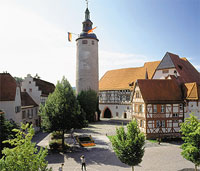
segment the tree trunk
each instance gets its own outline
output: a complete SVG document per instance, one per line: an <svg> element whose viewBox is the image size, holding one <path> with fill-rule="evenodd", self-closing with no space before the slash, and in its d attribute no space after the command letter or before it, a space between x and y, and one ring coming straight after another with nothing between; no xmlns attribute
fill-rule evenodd
<svg viewBox="0 0 200 171"><path fill-rule="evenodd" d="M132 166L132 171L134 171L134 166Z"/></svg>
<svg viewBox="0 0 200 171"><path fill-rule="evenodd" d="M64 138L65 140L64 135L64 130L62 130L62 147L63 151L65 147L64 144Z"/></svg>
<svg viewBox="0 0 200 171"><path fill-rule="evenodd" d="M197 171L197 165L195 165L195 171Z"/></svg>

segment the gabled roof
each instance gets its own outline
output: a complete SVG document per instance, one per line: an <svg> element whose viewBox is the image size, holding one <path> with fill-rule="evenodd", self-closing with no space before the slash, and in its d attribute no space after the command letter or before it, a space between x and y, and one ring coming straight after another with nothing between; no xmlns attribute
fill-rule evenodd
<svg viewBox="0 0 200 171"><path fill-rule="evenodd" d="M132 90L133 88L134 82L138 79L145 79L146 73L147 70L149 79L151 79L153 74L154 74L155 70L160 62L161 61L155 61L153 62L146 62L143 67L132 68L128 68L112 70L106 72L99 82L99 89L100 91L107 90Z"/></svg>
<svg viewBox="0 0 200 171"><path fill-rule="evenodd" d="M40 91L42 92L42 96L48 96L51 92L52 94L55 88L54 84L51 83L37 78L33 78L33 79L36 83L36 86L38 86Z"/></svg>
<svg viewBox="0 0 200 171"><path fill-rule="evenodd" d="M167 80L155 79L153 80L137 80L137 83L136 83L139 87L144 101L146 102L144 103L153 103L160 104L171 103L182 102L182 94L181 90L176 81L172 80Z"/></svg>
<svg viewBox="0 0 200 171"><path fill-rule="evenodd" d="M22 108L25 107L30 106L34 107L38 106L35 101L31 98L27 92L21 92L21 104Z"/></svg>
<svg viewBox="0 0 200 171"><path fill-rule="evenodd" d="M171 62L173 62L173 64L180 75L180 77L178 79L179 83L185 83L198 82L196 83L200 85L200 74L190 62L185 58L181 58L177 55L169 52L167 52L157 69L163 69L168 67L173 65L172 64ZM168 63L169 65L169 66L167 65Z"/></svg>
<svg viewBox="0 0 200 171"><path fill-rule="evenodd" d="M188 100L198 100L200 96L200 91L198 86L196 82L192 83L185 83L183 87L184 91L184 97Z"/></svg>
<svg viewBox="0 0 200 171"><path fill-rule="evenodd" d="M15 79L8 73L0 73L0 101L14 101L15 99L17 85Z"/></svg>

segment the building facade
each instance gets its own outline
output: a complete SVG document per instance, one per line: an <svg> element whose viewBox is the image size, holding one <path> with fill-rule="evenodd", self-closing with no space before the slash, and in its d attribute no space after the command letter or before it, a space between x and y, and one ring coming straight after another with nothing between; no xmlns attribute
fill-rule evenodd
<svg viewBox="0 0 200 171"><path fill-rule="evenodd" d="M37 78L33 78L32 76L28 74L23 81L21 87L21 92L27 92L32 99L36 102L36 104L40 105L40 104L44 105L46 100L47 100L49 94L53 92L55 88L54 84L51 83Z"/></svg>
<svg viewBox="0 0 200 171"><path fill-rule="evenodd" d="M0 73L0 85L1 89L0 98L0 108L5 114L5 118L9 120L12 120L19 124L21 121L21 103L20 88L17 84L14 78L8 73Z"/></svg>
<svg viewBox="0 0 200 171"><path fill-rule="evenodd" d="M137 120L140 130L145 133L146 137L148 138L176 137L180 137L179 129L180 131L180 125L184 120L184 102L182 98L182 93L180 88L178 84L173 80L137 80L137 82L134 90L132 112L133 117Z"/></svg>
<svg viewBox="0 0 200 171"><path fill-rule="evenodd" d="M35 130L35 131L39 131L40 129L41 124L40 123L40 116L38 114L39 109L39 105L31 98L27 92L21 92L21 123L22 121L25 125L27 123L32 124L32 125Z"/></svg>
<svg viewBox="0 0 200 171"><path fill-rule="evenodd" d="M99 108L101 111L101 117L104 118L123 118L132 119L132 104L131 99L132 101L133 88L137 79L141 78L139 79L151 78L154 73L155 70L159 63L159 61L154 61L156 62L149 62L145 63L143 67L133 68L129 68L113 70L106 72L99 82Z"/></svg>
<svg viewBox="0 0 200 171"><path fill-rule="evenodd" d="M161 61L145 63L143 67L121 69L108 71L101 79L99 85L99 107L101 111L101 117L116 118L128 118L130 119L135 118L138 122L139 127L145 134L149 138L158 138L158 136L167 137L175 137L180 136L179 132L181 123L192 114L200 120L200 74L186 58L180 58L178 55L167 52Z"/></svg>

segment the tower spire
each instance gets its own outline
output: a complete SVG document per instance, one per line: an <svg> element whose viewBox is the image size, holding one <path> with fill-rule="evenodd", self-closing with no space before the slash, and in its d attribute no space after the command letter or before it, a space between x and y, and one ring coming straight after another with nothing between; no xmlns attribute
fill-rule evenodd
<svg viewBox="0 0 200 171"><path fill-rule="evenodd" d="M88 5L89 1L87 0L86 1L87 9L88 7Z"/></svg>
<svg viewBox="0 0 200 171"><path fill-rule="evenodd" d="M89 2L90 1L86 0L86 5L87 7L85 13L85 20L91 19L90 18L90 13L88 8L88 4Z"/></svg>

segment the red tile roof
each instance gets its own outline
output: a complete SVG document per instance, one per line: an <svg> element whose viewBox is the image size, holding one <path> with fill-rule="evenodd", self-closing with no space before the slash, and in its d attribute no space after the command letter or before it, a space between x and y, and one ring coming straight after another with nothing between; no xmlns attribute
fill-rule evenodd
<svg viewBox="0 0 200 171"><path fill-rule="evenodd" d="M182 102L182 94L181 90L176 81L170 80L159 80L156 79L152 80L137 80L137 84L139 87L143 98L146 104L147 103L153 103L162 104L169 103Z"/></svg>
<svg viewBox="0 0 200 171"><path fill-rule="evenodd" d="M0 73L0 101L14 101L15 99L17 85L15 79L8 73Z"/></svg>
<svg viewBox="0 0 200 171"><path fill-rule="evenodd" d="M185 58L179 58L179 56L178 55L167 52L170 56L177 70L180 75L179 80L182 83L186 83L197 82L198 85L200 85L200 74L190 62Z"/></svg>
<svg viewBox="0 0 200 171"><path fill-rule="evenodd" d="M132 90L133 88L134 82L138 79L145 79L147 70L149 79L151 79L153 74L154 74L155 70L160 62L161 61L155 61L153 62L146 62L143 67L129 68L119 69L107 71L100 80L99 83L99 89L100 91L111 90L125 90L127 89ZM129 85L133 84L132 85L132 86Z"/></svg>
<svg viewBox="0 0 200 171"><path fill-rule="evenodd" d="M37 78L33 78L33 79L36 83L36 86L38 86L40 91L42 92L42 96L48 96L51 92L52 94L55 88L54 84L51 83Z"/></svg>
<svg viewBox="0 0 200 171"><path fill-rule="evenodd" d="M33 106L34 107L38 106L35 101L31 98L27 92L21 92L21 105L22 107L29 106Z"/></svg>

